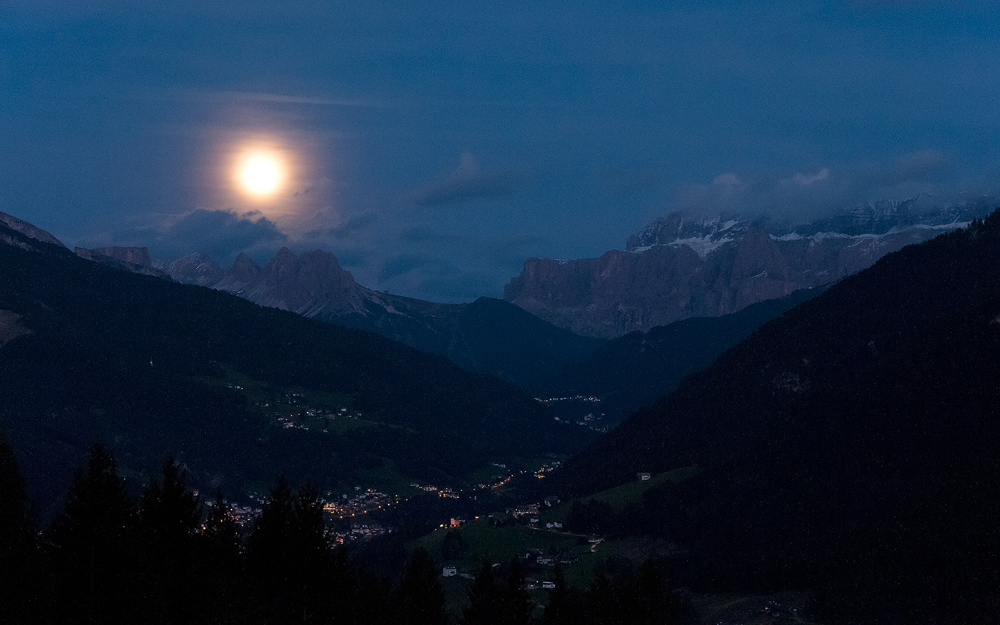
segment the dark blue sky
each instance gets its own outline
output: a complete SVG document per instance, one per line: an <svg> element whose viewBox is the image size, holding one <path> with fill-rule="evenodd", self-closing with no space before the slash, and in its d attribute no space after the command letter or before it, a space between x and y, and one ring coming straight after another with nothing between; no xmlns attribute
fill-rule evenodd
<svg viewBox="0 0 1000 625"><path fill-rule="evenodd" d="M582 257L621 247L629 234L672 210L748 212L802 219L858 202L928 193L945 198L996 192L1000 163L1000 12L992 2L849 1L587 2L294 1L7 0L0 5L0 208L50 231L70 246L145 245L160 259L203 250L226 264L242 249L264 262L279 247L330 250L365 286L438 301L468 301L479 295L498 296L527 256ZM232 156L247 145L268 146L289 164L289 183L271 200L251 200L232 189Z"/></svg>

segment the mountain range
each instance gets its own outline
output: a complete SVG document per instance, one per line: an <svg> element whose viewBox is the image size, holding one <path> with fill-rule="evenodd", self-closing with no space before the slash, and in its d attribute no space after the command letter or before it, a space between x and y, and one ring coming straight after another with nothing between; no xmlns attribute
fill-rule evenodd
<svg viewBox="0 0 1000 625"><path fill-rule="evenodd" d="M262 489L281 472L293 483L313 482L321 491L366 482L408 483L408 478L457 485L470 473L490 463L572 451L590 437L589 430L556 422L549 410L521 390L497 378L469 373L445 360L369 333L308 319L294 313L261 306L221 291L183 284L79 258L48 235L6 215L0 223L0 417L36 499L47 510L86 449L98 439L113 449L128 475L151 475L167 453L179 456L199 488L222 488L233 497Z"/></svg>
<svg viewBox="0 0 1000 625"><path fill-rule="evenodd" d="M33 225L0 213L0 418L44 515L88 444L101 439L114 449L126 476L149 476L167 453L177 454L197 487L250 494L279 474L333 492L364 479L403 483L412 478L459 485L489 462L578 451L543 486L577 497L678 468L685 479L661 480L621 511L596 507L611 535L657 540L674 581L698 592L807 590L813 614L830 623L987 622L1000 611L1000 496L1000 262L1000 211L958 228L977 206L930 214L901 204L792 230L731 220L691 225L678 216L636 236L630 253L640 256L661 248L689 256L701 242L706 257L728 248L734 258L729 276L746 273L758 257L779 264L791 248L808 257L859 258L919 233L946 232L930 241L904 247L826 288L803 289L717 318L686 320L604 342L575 343L575 336L494 299L461 308L488 319L518 320L584 348L533 378L549 388L582 393L606 384L606 400L644 402L677 387L596 440L588 429L555 420L555 412L500 378L470 373L445 360L365 331L319 322L326 310L364 317L372 300L330 254L282 252L264 269L241 257L229 272L195 256L182 263L194 281L226 285L243 296L163 279L169 268L153 268L147 255L120 249L70 251ZM386 315L438 306L375 293ZM498 351L493 360L508 359L496 337L485 337ZM674 379L716 357L707 369Z"/></svg>
<svg viewBox="0 0 1000 625"><path fill-rule="evenodd" d="M994 203L988 197L954 205L944 205L923 195L906 201L874 203L839 212L834 216L799 225L764 219L723 216L693 219L678 212L656 221L628 240L625 250L612 250L596 258L565 260L531 258L525 261L523 271L505 287L504 299L555 325L584 336L611 338L636 330L644 331L690 317L713 317L734 312L756 302L785 296L796 290L828 284L867 267L886 254L968 224L973 219L988 214Z"/></svg>
<svg viewBox="0 0 1000 625"><path fill-rule="evenodd" d="M644 332L636 331L606 342L594 351L550 372L528 387L537 397L560 398L549 402L560 414L576 420L582 415L591 415L589 422L603 429L614 426L637 409L650 404L670 392L684 377L707 367L721 354L746 338L765 323L824 291L824 287L798 290L787 296L751 305L737 312L719 317L690 318Z"/></svg>
<svg viewBox="0 0 1000 625"><path fill-rule="evenodd" d="M673 541L685 555L687 582L702 589L809 589L823 622L987 622L1000 611L997 584L1000 580L1000 390L1000 261L1000 211L961 229L892 254L771 321L652 406L639 411L566 464L561 477L568 490L582 494L634 479L637 473L696 467L697 477L650 492L639 506L618 518L623 528Z"/></svg>
<svg viewBox="0 0 1000 625"><path fill-rule="evenodd" d="M529 258L521 275L510 281L503 301L486 297L467 304L439 304L373 290L357 284L332 254L318 250L297 254L283 247L263 268L242 253L227 271L205 254L196 253L171 261L152 261L146 248L117 247L75 250L83 257L123 269L223 290L253 301L347 327L368 330L426 352L441 355L469 371L499 376L541 397L577 395L607 399L609 385L596 380L586 388L570 381L592 367L602 340L661 327L689 317L721 317L755 303L780 298L798 290L823 286L868 266L883 254L961 226L989 211L986 198L948 206L924 196L905 201L870 204L797 226L760 219L719 216L709 219L690 219L676 212L630 237L624 252L613 250L596 259L560 261ZM599 409L612 423L637 406L634 381L660 374L666 358L673 358L672 371L687 373L706 365L733 342L715 345L712 349L678 352L652 336L641 340L644 357L632 360L632 372L640 362L649 362L649 373L629 377L617 398L634 398L620 404L613 398ZM640 392L642 403L655 398L682 377L678 372ZM661 365L648 360L662 347ZM679 337L685 333L675 331L661 335ZM611 354L617 348L608 346L600 353Z"/></svg>
<svg viewBox="0 0 1000 625"><path fill-rule="evenodd" d="M686 375L709 365L715 358L771 318L821 292L823 288L803 289L783 298L762 302L739 312L715 318L688 319L644 332L636 331L608 341L578 336L544 321L511 304L492 298L480 298L468 304L440 304L374 291L358 285L329 252L315 251L297 255L283 247L264 268L241 254L229 270L222 270L211 258L199 253L154 266L145 248L117 247L75 251L82 257L125 270L221 289L263 305L283 309L342 326L367 330L427 352L441 355L470 371L498 376L549 402L561 418L602 429L613 426L632 411L665 395Z"/></svg>
<svg viewBox="0 0 1000 625"><path fill-rule="evenodd" d="M468 304L441 304L376 291L357 284L350 273L342 268L333 254L317 250L296 254L284 247L262 268L242 253L227 271L206 255L197 252L169 262L152 263L146 248L113 247L89 250L77 247L77 253L85 258L139 273L169 277L179 282L204 286L232 293L263 306L274 307L341 326L370 331L422 351L443 356L467 370L496 376L525 387L552 370L563 367L596 349L603 341L580 336L552 325L503 300L482 297Z"/></svg>
<svg viewBox="0 0 1000 625"><path fill-rule="evenodd" d="M258 303L347 327L368 330L426 352L441 355L469 371L499 376L550 402L561 418L604 429L671 390L684 375L699 370L773 316L832 282L869 265L884 253L956 228L986 212L987 199L946 206L924 195L907 201L870 204L800 225L725 216L696 220L677 214L658 220L629 239L625 252L611 251L599 258L570 261L527 261L525 271L508 286L506 295L513 303L485 297L467 304L439 304L373 290L358 285L332 254L318 250L297 254L283 247L263 268L242 253L227 271L203 254L193 254L171 261L153 263L146 248L114 247L75 251L83 257L118 268L223 290ZM532 267L548 266L549 279L531 281ZM521 287L543 295L522 297ZM586 338L565 328L596 336ZM744 307L760 306L742 315Z"/></svg>

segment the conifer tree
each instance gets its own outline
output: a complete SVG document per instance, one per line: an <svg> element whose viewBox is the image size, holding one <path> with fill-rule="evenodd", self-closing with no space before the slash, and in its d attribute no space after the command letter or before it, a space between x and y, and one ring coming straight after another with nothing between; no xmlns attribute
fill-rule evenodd
<svg viewBox="0 0 1000 625"><path fill-rule="evenodd" d="M87 459L86 470L78 470L69 489L65 511L53 522L48 535L53 564L54 592L59 599L51 604L55 621L91 624L113 625L135 622L135 577L134 504L127 496L114 459L100 444L92 446Z"/></svg>
<svg viewBox="0 0 1000 625"><path fill-rule="evenodd" d="M634 611L636 625L651 625L674 622L671 610L669 591L666 585L666 581L658 565L651 559L647 558L640 567L636 576Z"/></svg>
<svg viewBox="0 0 1000 625"><path fill-rule="evenodd" d="M460 532L457 530L453 529L446 532L441 548L442 557L446 560L456 560L461 558L465 550L465 544Z"/></svg>
<svg viewBox="0 0 1000 625"><path fill-rule="evenodd" d="M605 572L597 571L591 584L586 593L587 621L595 625L623 625L628 622L626 611L627 606L622 600L620 587L612 582Z"/></svg>
<svg viewBox="0 0 1000 625"><path fill-rule="evenodd" d="M282 476L272 491L247 541L247 569L253 599L261 618L268 623L294 623L298 615L288 593L296 585L292 573L294 569L294 560L292 543L295 523L293 496L285 480Z"/></svg>
<svg viewBox="0 0 1000 625"><path fill-rule="evenodd" d="M327 622L331 617L333 609L331 603L332 561L331 546L325 525L323 505L313 487L305 487L299 490L293 504L294 520L292 547L296 561L291 576L296 587L298 608L303 623Z"/></svg>
<svg viewBox="0 0 1000 625"><path fill-rule="evenodd" d="M346 593L339 593L336 603L335 625L368 625L372 623L389 624L398 622L398 604L393 600L393 590L386 579L371 571L362 562L354 562L350 569L350 576L343 588ZM343 551L342 547L338 547L336 551Z"/></svg>
<svg viewBox="0 0 1000 625"><path fill-rule="evenodd" d="M524 569L515 556L506 567L506 574L501 580L497 579L491 564L484 562L478 571L468 591L469 604L463 612L461 621L462 625L526 625L531 622L533 605L525 588Z"/></svg>
<svg viewBox="0 0 1000 625"><path fill-rule="evenodd" d="M139 533L143 560L144 606L147 613L156 615L155 621L165 623L190 623L201 606L197 605L194 575L194 561L196 557L197 539L196 533L200 524L201 510L197 497L187 488L184 474L172 458L166 458L162 470L162 481L152 481L143 493L139 509Z"/></svg>
<svg viewBox="0 0 1000 625"><path fill-rule="evenodd" d="M543 613L541 621L542 625L579 625L583 619L583 613L581 606L583 598L580 592L569 585L561 570L557 568L554 578L554 587L548 591L548 602Z"/></svg>
<svg viewBox="0 0 1000 625"><path fill-rule="evenodd" d="M16 625L37 621L38 616L31 600L37 596L39 578L37 544L24 483L12 451L4 436L0 433L0 622Z"/></svg>
<svg viewBox="0 0 1000 625"><path fill-rule="evenodd" d="M407 564L400 590L400 622L406 625L444 625L447 619L446 602L435 562L425 548L419 548L412 553Z"/></svg>
<svg viewBox="0 0 1000 625"><path fill-rule="evenodd" d="M468 590L468 606L464 609L460 621L460 625L505 625L500 618L501 610L501 599L492 564L484 560L477 572Z"/></svg>
<svg viewBox="0 0 1000 625"><path fill-rule="evenodd" d="M530 623L534 606L525 587L525 575L523 567L515 555L508 564L505 581L501 593L501 615L503 622L509 625L526 625Z"/></svg>
<svg viewBox="0 0 1000 625"><path fill-rule="evenodd" d="M243 560L238 525L231 513L230 507L224 500L221 493L217 492L214 499L209 506L205 522L199 538L196 578L202 597L199 603L204 611L204 622L221 625L240 622L245 611L245 596L243 580Z"/></svg>
<svg viewBox="0 0 1000 625"><path fill-rule="evenodd" d="M332 620L334 590L333 586L337 581L333 556L323 517L323 507L314 488L303 488L294 496L282 477L273 490L248 541L247 550L248 571L263 619L271 623L320 623Z"/></svg>

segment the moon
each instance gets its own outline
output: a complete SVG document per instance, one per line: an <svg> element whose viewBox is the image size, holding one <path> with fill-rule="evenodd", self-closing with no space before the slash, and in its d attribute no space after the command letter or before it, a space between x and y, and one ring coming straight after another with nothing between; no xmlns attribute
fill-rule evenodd
<svg viewBox="0 0 1000 625"><path fill-rule="evenodd" d="M285 178L285 168L282 160L277 153L263 150L254 150L244 153L238 160L235 173L238 186L245 193L256 198L264 198L273 195L282 188Z"/></svg>

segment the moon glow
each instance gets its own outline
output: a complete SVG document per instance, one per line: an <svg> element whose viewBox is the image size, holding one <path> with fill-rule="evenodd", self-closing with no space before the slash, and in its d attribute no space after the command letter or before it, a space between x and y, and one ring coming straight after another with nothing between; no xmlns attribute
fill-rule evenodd
<svg viewBox="0 0 1000 625"><path fill-rule="evenodd" d="M236 180L239 187L243 192L251 196L262 198L273 195L281 188L285 178L285 167L279 156L275 153L262 150L254 150L246 153L239 159L236 168Z"/></svg>

